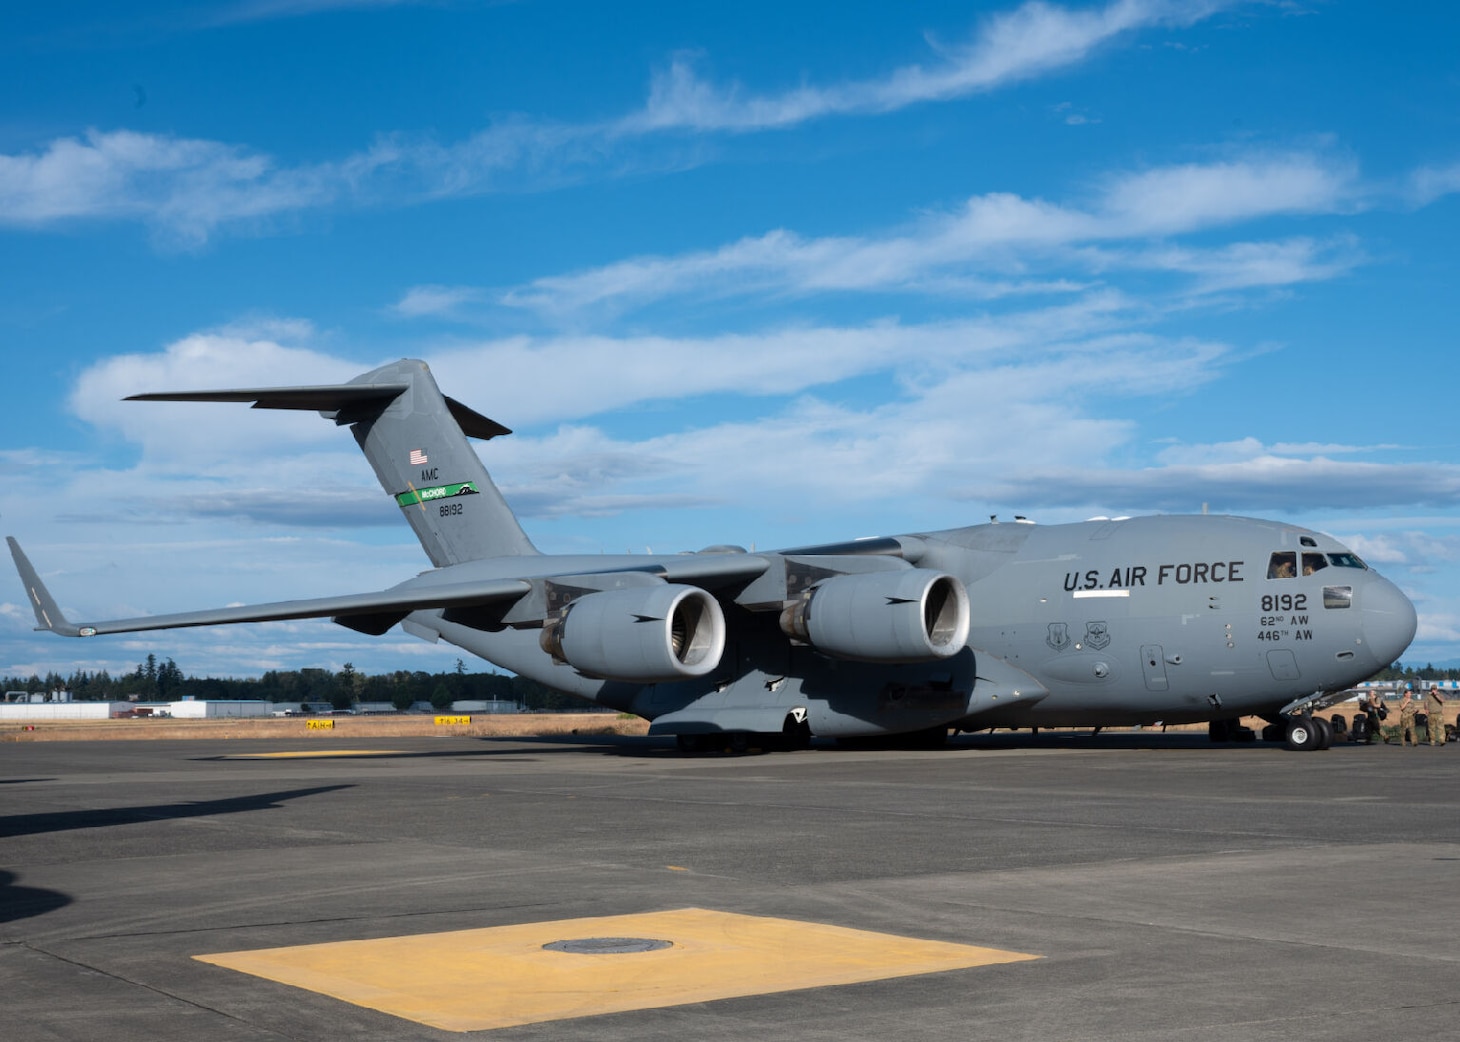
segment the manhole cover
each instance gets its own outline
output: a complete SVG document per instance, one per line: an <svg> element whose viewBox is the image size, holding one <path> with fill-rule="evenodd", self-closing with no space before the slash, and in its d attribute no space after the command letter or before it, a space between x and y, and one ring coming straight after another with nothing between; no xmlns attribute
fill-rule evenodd
<svg viewBox="0 0 1460 1042"><path fill-rule="evenodd" d="M673 947L672 942L658 939L626 937L597 937L561 940L544 944L542 949L568 953L583 954L628 954L661 950Z"/></svg>

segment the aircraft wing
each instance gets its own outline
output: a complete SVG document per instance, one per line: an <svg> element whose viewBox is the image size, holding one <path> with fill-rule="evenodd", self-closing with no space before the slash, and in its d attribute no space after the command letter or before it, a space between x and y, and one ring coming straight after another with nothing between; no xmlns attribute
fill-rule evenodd
<svg viewBox="0 0 1460 1042"><path fill-rule="evenodd" d="M770 564L768 557L755 554L734 553L730 554L689 554L658 562L646 570L672 583L685 583L699 586L712 591L733 583L752 580L765 572Z"/></svg>
<svg viewBox="0 0 1460 1042"><path fill-rule="evenodd" d="M288 601L161 615L75 624L66 618L13 536L6 539L37 618L38 628L71 637L236 623L331 617L353 628L367 627L363 632L382 632L410 612L422 609L471 606L514 601L530 590L530 583L519 579L492 579L430 585L410 585L377 592Z"/></svg>

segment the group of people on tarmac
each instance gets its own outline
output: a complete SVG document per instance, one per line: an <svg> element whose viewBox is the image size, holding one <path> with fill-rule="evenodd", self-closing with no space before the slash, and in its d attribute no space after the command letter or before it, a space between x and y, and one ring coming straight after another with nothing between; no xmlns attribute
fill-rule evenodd
<svg viewBox="0 0 1460 1042"><path fill-rule="evenodd" d="M1423 695L1422 700L1415 698L1413 692L1406 689L1399 703L1400 720L1398 741L1401 745L1417 747L1421 744L1417 718L1422 707L1426 715L1428 745L1442 748L1447 740L1443 716L1445 700L1438 686L1432 685ZM1370 745L1378 738L1387 744L1391 741L1391 736L1382 730L1382 721L1388 716L1388 708L1378 694L1370 693L1361 700L1359 710L1367 719L1367 741Z"/></svg>

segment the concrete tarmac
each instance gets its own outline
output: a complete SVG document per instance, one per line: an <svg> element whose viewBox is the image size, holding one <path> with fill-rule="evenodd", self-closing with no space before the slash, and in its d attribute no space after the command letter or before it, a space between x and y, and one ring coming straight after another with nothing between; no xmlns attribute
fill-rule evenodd
<svg viewBox="0 0 1460 1042"><path fill-rule="evenodd" d="M1213 745L1193 735L967 736L943 751L814 750L766 755L682 757L663 740L418 738L344 742L302 736L294 741L0 743L0 963L6 1040L558 1040L879 1039L1118 1040L1427 1040L1455 1035L1460 1007L1460 747L1337 746L1327 752L1293 753L1269 744ZM583 995L564 995L547 1021L486 1031L447 1031L326 994L199 961L198 955L444 933L605 916L640 916L695 908L1040 956L1030 960L579 1017ZM790 935L770 965L817 959ZM649 960L654 953L564 955L571 959ZM373 755L259 756L348 750Z"/></svg>

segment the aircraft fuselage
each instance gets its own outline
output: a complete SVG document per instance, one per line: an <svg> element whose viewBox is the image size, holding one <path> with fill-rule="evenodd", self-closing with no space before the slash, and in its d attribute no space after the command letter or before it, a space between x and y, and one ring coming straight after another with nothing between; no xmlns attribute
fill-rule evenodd
<svg viewBox="0 0 1460 1042"><path fill-rule="evenodd" d="M889 555L958 577L968 592L970 621L966 650L940 662L888 664L846 661L787 640L751 587L727 601L727 612L740 605L718 670L701 680L639 685L595 679L545 655L533 630L482 631L417 612L412 622L495 662L554 687L650 718L659 733L778 730L789 712L803 711L813 733L846 738L925 729L1176 723L1272 713L1303 695L1346 688L1390 664L1414 636L1414 609L1400 591L1331 537L1293 525L1243 518L1201 515L1143 517L1059 525L993 524L871 541L868 556ZM554 573L619 571L684 559L631 556L537 559ZM816 556L818 563L856 560L856 554ZM523 560L516 560L511 575L523 576ZM785 556L792 563L807 559L793 551Z"/></svg>

